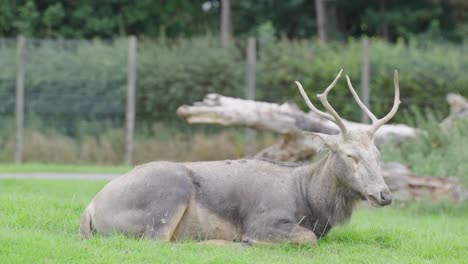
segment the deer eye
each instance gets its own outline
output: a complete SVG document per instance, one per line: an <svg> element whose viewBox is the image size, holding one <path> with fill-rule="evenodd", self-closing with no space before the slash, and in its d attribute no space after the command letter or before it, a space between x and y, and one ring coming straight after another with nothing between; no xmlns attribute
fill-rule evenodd
<svg viewBox="0 0 468 264"><path fill-rule="evenodd" d="M356 156L349 154L347 154L347 157L351 159L355 162L358 163L359 160L358 159Z"/></svg>

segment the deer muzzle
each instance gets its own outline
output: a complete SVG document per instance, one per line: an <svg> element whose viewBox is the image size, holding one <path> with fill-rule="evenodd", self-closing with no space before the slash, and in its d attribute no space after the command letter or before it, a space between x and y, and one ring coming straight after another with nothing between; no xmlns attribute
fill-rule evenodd
<svg viewBox="0 0 468 264"><path fill-rule="evenodd" d="M380 207L383 206L389 205L392 203L393 197L391 193L387 188L384 189L380 191L378 191L370 192L366 194L366 197L369 202L371 202L372 205Z"/></svg>

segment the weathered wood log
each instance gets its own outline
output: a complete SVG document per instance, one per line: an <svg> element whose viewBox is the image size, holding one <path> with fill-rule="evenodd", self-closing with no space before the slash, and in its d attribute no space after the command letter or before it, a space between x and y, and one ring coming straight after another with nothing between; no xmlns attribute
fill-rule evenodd
<svg viewBox="0 0 468 264"><path fill-rule="evenodd" d="M337 134L339 131L338 127L332 122L319 116L312 112L306 113L300 110L296 105L288 103L280 104L254 101L228 97L217 94L207 94L203 101L194 103L193 106L183 105L177 109L177 114L191 123L217 124L227 126L239 126L248 127L260 130L267 130L281 134L300 134L301 131L310 131L329 134ZM395 140L399 141L417 136L419 130L403 124L390 124L388 125L383 125L377 132L375 136L378 143L384 143L390 140ZM347 121L345 119L345 124L349 129L369 127L371 125Z"/></svg>
<svg viewBox="0 0 468 264"><path fill-rule="evenodd" d="M449 93L446 98L447 101L450 107L450 112L449 116L442 121L441 124L442 129L447 130L448 130L453 127L454 123L457 119L464 118L468 118L468 100L459 94Z"/></svg>
<svg viewBox="0 0 468 264"><path fill-rule="evenodd" d="M216 124L226 126L238 126L254 128L254 129L271 131L285 136L281 142L266 149L257 154L256 157L276 160L291 161L299 161L309 158L314 155L316 151L303 138L302 131L308 131L329 134L335 134L339 133L338 127L332 122L319 116L312 112L306 113L300 110L296 105L288 103L280 104L254 101L228 97L217 94L209 94L200 102L196 102L191 106L183 105L177 109L177 114L190 123ZM382 125L375 135L376 145L380 145L389 141L400 142L406 139L416 137L420 131L409 126L401 124ZM370 125L343 120L345 124L349 129L360 128L368 128Z"/></svg>
<svg viewBox="0 0 468 264"><path fill-rule="evenodd" d="M382 163L382 171L385 182L397 199L401 201L415 200L422 201L448 201L459 202L468 199L468 193L457 178L451 177L419 176L412 175L411 170L406 166L402 164L394 162Z"/></svg>
<svg viewBox="0 0 468 264"><path fill-rule="evenodd" d="M306 113L300 110L296 105L287 103L279 105L279 104L246 100L224 96L217 94L209 94L200 102L196 102L191 106L183 105L177 109L177 114L189 123L210 124L216 124L226 126L238 126L270 131L284 135L283 139L278 143L259 152L254 158L282 161L300 162L311 158L318 151L302 136L302 131L309 131L330 134L336 134L340 131L334 123L313 113ZM457 179L442 177L428 177L414 176L407 166L397 163L387 163L382 165L383 176L388 186L399 200L414 200L429 199L435 201L441 200L458 201L467 199L468 195ZM421 131L403 124L383 125L375 135L377 146L390 141L398 143L410 138L417 137ZM365 128L370 125L345 121L346 126L351 129L356 128Z"/></svg>

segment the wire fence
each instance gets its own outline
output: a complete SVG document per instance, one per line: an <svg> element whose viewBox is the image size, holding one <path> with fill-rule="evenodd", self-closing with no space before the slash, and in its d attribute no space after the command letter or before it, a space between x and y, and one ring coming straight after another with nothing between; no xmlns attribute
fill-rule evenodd
<svg viewBox="0 0 468 264"><path fill-rule="evenodd" d="M96 42L84 40L51 40L27 39L24 49L24 76L25 96L24 109L26 118L42 122L62 132L73 135L76 130L76 121L85 120L90 122L108 120L119 126L123 125L125 118L125 97L121 95L125 94L127 64L126 51L127 47L125 41L104 41ZM16 39L0 39L1 66L0 81L0 113L4 116L14 115L15 110L15 98L16 68L19 62L16 58ZM30 122L26 121L24 125L28 126ZM120 76L116 79L113 75ZM97 53L101 57L96 57Z"/></svg>
<svg viewBox="0 0 468 264"><path fill-rule="evenodd" d="M76 162L121 163L133 164L134 154L139 162L155 159L158 155L149 155L138 158L142 152L136 153L135 148L143 148L149 144L150 140L140 140L135 146L133 133L135 121L129 124L129 118L135 119L135 111L128 113L128 102L129 72L136 72L136 65L130 66L128 62L129 46L127 39L105 40L68 40L26 39L24 48L18 47L19 39L0 38L0 115L0 148L0 161L7 162L14 160L19 164L25 161L56 162L73 162L74 158L69 156L76 156ZM159 139L165 142L172 140L185 142L179 146L173 146L180 149L165 157L172 159L184 156L183 149L190 148L190 139L173 136L180 130L193 131L184 126L173 127L168 120L174 118L174 113L165 113L148 128L144 126L138 133L158 134ZM24 95L18 98L18 79L22 79ZM167 145L162 144L153 148L153 153L164 149L168 149ZM23 113L18 113L16 108L21 102ZM23 68L24 76L18 76L19 67ZM21 126L17 126L19 115L21 116ZM21 52L23 56L17 55Z"/></svg>
<svg viewBox="0 0 468 264"><path fill-rule="evenodd" d="M123 163L125 154L131 152L136 158L129 158L138 162L167 157L153 154L161 149L181 148L180 152L175 152L170 158L184 159L185 151L202 152L203 145L209 143L203 142L193 146L194 142L187 142L182 145L170 145L169 141L181 141L179 132L194 131L185 126L170 127L163 119L177 119L173 110L161 109L159 115L168 118L161 118L148 127L136 125L136 134L143 134L151 130L167 145L156 146L150 151L144 150L152 139L133 143L128 140L129 131L127 105L128 74L131 70L128 63L129 41L125 39L101 40L68 40L26 39L24 47L24 60L18 54L18 39L0 38L0 114L2 118L0 122L0 146L4 149L0 153L0 161L8 162L13 160L13 149L25 153L16 162L31 161L71 162L75 160L84 160L84 162ZM18 136L18 128L15 129L15 108L18 104L17 92L18 68L22 64L24 68L24 126L27 134ZM53 150L48 148L47 143L37 142L38 132L53 132L52 136L42 141L51 143L58 138L64 142L70 139L76 139L78 143L64 148L73 148L78 149L67 158L61 157L62 149L58 149L56 155L43 154ZM393 101L393 97L374 97L370 95L368 104L384 103L388 105ZM422 98L405 98L406 102L430 106L433 101ZM225 155L243 155L243 151L236 142ZM151 68L147 71L138 71L138 78L159 78L159 76L151 76ZM336 104L344 104L349 100L349 96L338 96L334 98ZM18 150L18 137L24 137L26 141L22 150ZM98 149L112 148L112 154L99 154ZM135 67L138 67L140 59L147 60L153 58L146 58L139 52ZM226 138L220 137L221 145L226 145ZM240 91L245 91L244 84L239 83ZM137 79L137 92L139 89L139 79ZM234 141L245 142L235 137ZM140 98L139 102L144 102L146 98ZM138 110L146 106L137 105ZM146 156L141 153L154 152ZM268 138L263 144L270 144ZM269 91L256 91L263 94ZM188 105L194 101L185 101ZM98 139L89 139L95 135ZM88 150L94 147L96 152ZM168 66L167 71L173 70ZM243 96L243 92L236 95Z"/></svg>

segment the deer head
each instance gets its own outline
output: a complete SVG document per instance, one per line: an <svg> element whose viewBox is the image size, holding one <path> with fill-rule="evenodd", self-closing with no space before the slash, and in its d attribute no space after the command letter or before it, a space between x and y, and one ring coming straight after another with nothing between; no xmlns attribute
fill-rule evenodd
<svg viewBox="0 0 468 264"><path fill-rule="evenodd" d="M389 113L381 119L377 119L371 112L362 102L354 89L348 76L346 76L349 89L360 108L367 114L372 121L372 125L367 129L348 130L343 121L327 100L327 95L333 89L343 70L340 70L334 81L325 90L322 94L318 94L317 97L328 112L323 112L317 109L311 102L300 83L296 81L299 90L306 103L314 113L335 123L340 129L341 133L337 135L328 135L308 132L304 132L306 137L314 142L326 147L329 151L330 166L326 169L336 178L337 184L344 186L346 190L350 190L362 198L366 199L376 206L384 206L392 203L392 196L382 177L380 165L380 153L374 143L374 135L378 129L395 115L400 104L399 95L398 74L395 69L394 78L395 94L393 107Z"/></svg>

